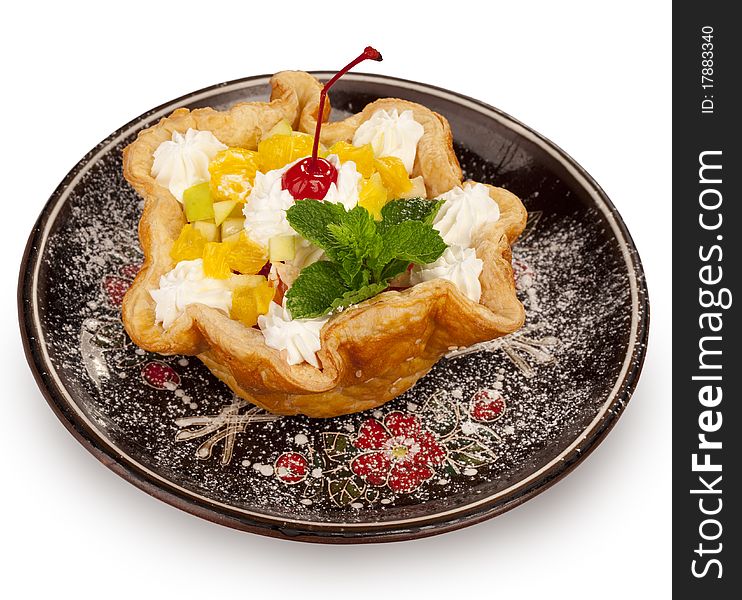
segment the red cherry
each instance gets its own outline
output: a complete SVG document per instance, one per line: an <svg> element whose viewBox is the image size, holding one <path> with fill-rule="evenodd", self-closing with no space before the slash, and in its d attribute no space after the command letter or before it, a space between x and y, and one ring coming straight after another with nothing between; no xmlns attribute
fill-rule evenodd
<svg viewBox="0 0 742 600"><path fill-rule="evenodd" d="M471 416L474 420L488 422L495 421L503 414L506 407L505 401L501 394L495 390L483 389L474 394L472 401Z"/></svg>
<svg viewBox="0 0 742 600"><path fill-rule="evenodd" d="M335 74L323 87L320 94L312 156L299 162L286 172L282 179L282 187L290 192L295 199L311 199L322 200L326 195L331 184L337 181L337 171L333 165L324 159L318 157L318 152L321 128L324 116L324 110L327 92L338 79L359 63L368 59L378 61L382 60L381 54L369 45L361 54Z"/></svg>
<svg viewBox="0 0 742 600"><path fill-rule="evenodd" d="M302 454L295 452L285 452L278 457L275 464L274 471L279 479L285 483L290 484L294 484L298 483L306 478L308 469L308 461Z"/></svg>
<svg viewBox="0 0 742 600"><path fill-rule="evenodd" d="M152 387L161 390L176 387L180 384L180 378L176 372L168 365L160 361L151 361L144 366L141 371L141 375L144 381Z"/></svg>
<svg viewBox="0 0 742 600"><path fill-rule="evenodd" d="M282 180L282 187L290 192L295 199L307 199L322 200L326 195L332 183L336 183L338 175L337 169L328 161L322 158L315 158L309 157L300 161L284 173Z"/></svg>

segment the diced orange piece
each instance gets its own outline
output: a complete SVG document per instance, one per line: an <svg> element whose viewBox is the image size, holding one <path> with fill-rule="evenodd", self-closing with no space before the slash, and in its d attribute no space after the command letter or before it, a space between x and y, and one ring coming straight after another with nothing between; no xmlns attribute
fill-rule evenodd
<svg viewBox="0 0 742 600"><path fill-rule="evenodd" d="M297 159L312 155L313 137L305 134L293 134L289 135L277 134L263 140L258 144L258 159L260 171L265 172L272 170L281 168Z"/></svg>
<svg viewBox="0 0 742 600"><path fill-rule="evenodd" d="M396 199L409 192L413 187L403 163L399 158L390 156L375 159L375 167L381 176L384 185L387 189L392 199Z"/></svg>
<svg viewBox="0 0 742 600"><path fill-rule="evenodd" d="M374 162L375 157L371 143L358 147L343 141L339 141L332 145L328 150L328 154L336 154L339 158L341 162L352 161L355 163L357 171L365 178L370 178L375 169Z"/></svg>
<svg viewBox="0 0 742 600"><path fill-rule="evenodd" d="M213 160L209 163L210 181L210 187L213 198L217 201L233 200L243 203L251 190L258 167L258 152L236 147L231 147L217 153Z"/></svg>
<svg viewBox="0 0 742 600"><path fill-rule="evenodd" d="M233 245L229 243L215 242L210 242L205 244L203 255L203 269L206 277L221 279L225 279L231 276L231 270L229 266L228 257Z"/></svg>
<svg viewBox="0 0 742 600"><path fill-rule="evenodd" d="M189 223L184 225L178 237L174 243L170 251L170 255L174 261L179 262L185 260L193 260L202 257L207 240L205 236L192 225Z"/></svg>
<svg viewBox="0 0 742 600"><path fill-rule="evenodd" d="M231 317L238 320L249 327L256 325L258 320L258 316L267 313L272 299L275 293L275 290L264 277L261 282L253 286L242 287L234 290L232 297L232 304Z"/></svg>
<svg viewBox="0 0 742 600"><path fill-rule="evenodd" d="M240 273L250 275L258 273L268 260L268 256L267 251L264 247L250 239L243 230L239 236L239 240L233 244L231 249L227 257L228 264L231 269Z"/></svg>
<svg viewBox="0 0 742 600"><path fill-rule="evenodd" d="M389 201L387 190L384 186L382 180L381 175L377 172L364 182L359 192L359 200L358 204L363 207L377 220L381 220L381 210L385 204Z"/></svg>

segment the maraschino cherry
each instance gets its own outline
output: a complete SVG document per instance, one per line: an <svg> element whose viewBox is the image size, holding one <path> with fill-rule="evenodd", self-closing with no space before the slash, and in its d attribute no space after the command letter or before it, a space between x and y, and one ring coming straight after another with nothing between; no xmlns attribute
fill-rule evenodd
<svg viewBox="0 0 742 600"><path fill-rule="evenodd" d="M381 54L369 45L359 56L343 68L325 84L321 90L313 145L312 156L301 160L285 172L282 178L282 188L288 190L295 199L309 199L322 200L326 195L332 183L336 183L338 175L337 170L328 160L317 156L327 91L339 78L355 66L367 59L378 61L382 60Z"/></svg>

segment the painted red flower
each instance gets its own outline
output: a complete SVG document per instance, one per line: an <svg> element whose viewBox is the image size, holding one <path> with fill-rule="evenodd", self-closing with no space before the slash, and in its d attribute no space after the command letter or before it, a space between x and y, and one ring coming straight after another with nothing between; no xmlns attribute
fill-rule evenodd
<svg viewBox="0 0 742 600"><path fill-rule="evenodd" d="M274 467L274 472L279 479L285 483L290 484L295 484L301 482L307 477L308 469L308 462L304 455L296 452L285 452L277 458Z"/></svg>
<svg viewBox="0 0 742 600"><path fill-rule="evenodd" d="M109 301L112 305L117 307L121 305L125 294L131 285L131 280L113 275L108 275L104 277L102 284Z"/></svg>
<svg viewBox="0 0 742 600"><path fill-rule="evenodd" d="M392 412L387 415L382 422L372 418L362 422L353 445L365 451L350 462L351 470L370 484L376 486L388 485L393 491L406 493L414 491L425 481L431 478L435 473L433 467L442 463L446 456L446 452L437 442L433 434L422 429L420 422L416 416L399 412Z"/></svg>
<svg viewBox="0 0 742 600"><path fill-rule="evenodd" d="M135 278L143 264L137 263L123 265L119 270L119 274L123 277L132 280Z"/></svg>
<svg viewBox="0 0 742 600"><path fill-rule="evenodd" d="M180 378L173 368L161 361L150 361L141 369L141 376L145 383L158 390L171 389L175 389L180 383Z"/></svg>
<svg viewBox="0 0 742 600"><path fill-rule="evenodd" d="M141 267L141 264L128 264L122 266L119 270L119 275L107 275L103 278L102 283L103 288L110 303L115 307L121 306L125 294L128 290Z"/></svg>
<svg viewBox="0 0 742 600"><path fill-rule="evenodd" d="M505 411L506 405L504 398L498 391L490 389L481 389L472 396L472 402L470 412L472 418L477 421L487 422L491 422L500 418Z"/></svg>

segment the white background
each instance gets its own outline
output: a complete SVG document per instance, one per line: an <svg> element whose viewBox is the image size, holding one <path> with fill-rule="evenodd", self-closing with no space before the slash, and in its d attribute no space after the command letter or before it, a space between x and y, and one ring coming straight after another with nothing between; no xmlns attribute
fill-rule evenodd
<svg viewBox="0 0 742 600"><path fill-rule="evenodd" d="M37 2L3 3L1 47L3 84L0 159L2 174L2 358L1 448L2 516L0 580L5 598L75 595L80 598L183 597L329 597L340 593L354 598L483 597L515 595L519 598L669 598L670 542L670 56L670 2L425 2L410 10L400 0L311 4L288 2L128 2L117 3ZM386 57L382 64L364 63L363 70L422 81L465 93L499 107L555 141L587 169L611 196L634 236L647 272L652 304L652 336L642 380L623 417L601 446L566 479L521 507L483 524L429 539L388 545L329 547L286 542L233 531L188 515L145 495L101 465L68 434L45 403L24 361L16 319L15 283L24 243L43 204L64 175L88 150L122 124L169 99L217 82L284 69L332 69L341 67L370 43Z"/></svg>

